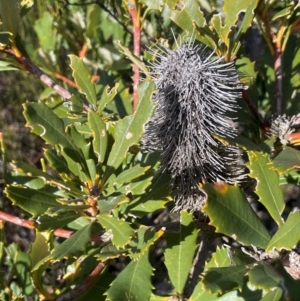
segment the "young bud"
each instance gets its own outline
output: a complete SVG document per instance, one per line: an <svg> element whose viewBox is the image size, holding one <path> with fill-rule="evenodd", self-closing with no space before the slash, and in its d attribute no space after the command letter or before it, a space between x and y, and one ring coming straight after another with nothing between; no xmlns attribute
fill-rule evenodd
<svg viewBox="0 0 300 301"><path fill-rule="evenodd" d="M233 184L241 179L243 170L238 166L239 150L236 146L228 146L216 139L214 135L221 137L235 137L238 131L234 126L234 120L228 116L228 112L235 112L237 108L236 99L241 96L240 91L241 85L233 62L226 63L222 58L212 58L213 53L209 53L199 46L195 46L187 44L182 44L175 50L163 47L158 61L152 64L151 74L156 85L156 89L153 99L157 106L154 116L146 126L146 132L143 138L142 143L145 149L152 151L158 150L161 154L161 171L171 173L173 180L172 188L174 196L175 206L174 211L185 209L193 211L199 210L206 198L206 194L199 188L199 183L222 181Z"/></svg>

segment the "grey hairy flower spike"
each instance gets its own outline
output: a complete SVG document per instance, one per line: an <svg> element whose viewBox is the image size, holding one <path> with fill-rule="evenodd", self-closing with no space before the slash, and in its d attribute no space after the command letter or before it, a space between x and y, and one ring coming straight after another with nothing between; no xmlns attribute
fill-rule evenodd
<svg viewBox="0 0 300 301"><path fill-rule="evenodd" d="M158 56L158 61L154 62L150 74L153 78L156 85L156 89L153 99L157 106L154 116L146 126L146 130L142 143L146 150L161 152L161 171L170 173L173 179L172 189L174 196L175 206L174 211L185 209L193 211L199 210L207 195L199 188L199 183L222 181L229 183L235 183L243 177L243 170L237 166L239 155L239 149L235 146L227 146L215 138L214 134L220 137L235 137L237 133L233 119L227 116L229 112L235 112L237 108L236 98L240 96L241 85L233 62L226 63L222 58L213 58L213 53L208 53L199 46L189 44L179 45L176 50L160 47L161 52Z"/></svg>

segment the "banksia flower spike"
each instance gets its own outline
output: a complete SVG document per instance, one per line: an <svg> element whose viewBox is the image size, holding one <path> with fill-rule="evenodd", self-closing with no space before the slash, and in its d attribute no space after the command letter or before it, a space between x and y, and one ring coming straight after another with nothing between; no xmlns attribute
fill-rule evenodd
<svg viewBox="0 0 300 301"><path fill-rule="evenodd" d="M199 46L190 44L179 45L175 51L161 46L157 61L152 64L152 70L150 74L153 78L156 85L156 89L153 99L157 106L154 116L146 126L146 130L142 143L146 150L161 152L161 171L170 173L173 179L172 186L175 204L174 212L184 209L192 211L199 210L206 198L206 194L199 187L199 183L222 181L233 184L242 178L242 169L237 166L239 155L239 149L235 146L228 146L216 139L214 135L221 137L235 137L237 133L234 123L227 113L237 111L236 98L240 97L241 85L233 62L226 63L222 58L213 58L213 53L209 53Z"/></svg>

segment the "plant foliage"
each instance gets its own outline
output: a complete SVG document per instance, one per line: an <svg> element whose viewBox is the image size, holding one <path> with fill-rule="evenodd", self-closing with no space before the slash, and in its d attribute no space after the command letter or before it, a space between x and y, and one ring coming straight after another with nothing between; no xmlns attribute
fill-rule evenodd
<svg viewBox="0 0 300 301"><path fill-rule="evenodd" d="M223 5L214 0L99 1L61 0L57 1L1 0L0 69L3 75L25 70L49 86L40 93L33 93L31 99L23 100L23 115L28 129L45 142L41 157L35 165L19 160L8 162L4 130L1 134L1 161L5 199L0 212L0 258L0 300L107 300L111 301L130 300L142 301L183 300L252 300L295 301L299 299L300 276L299 227L299 208L288 197L285 187L298 186L300 161L298 119L287 117L299 113L300 5L298 1L247 0L239 1L225 0ZM225 132L221 122L215 122L211 116L207 124L211 141L217 145L238 149L245 176L243 180L226 183L213 178L200 178L198 185L205 197L198 210L174 210L172 173L160 167L160 153L144 151L141 140L157 107L159 84L151 74L151 68L162 73L168 64L158 67L160 57L186 42L203 44L214 53L214 60L238 70L241 92L238 99L230 99L238 109L227 112L225 103L209 114L223 113L227 121L238 121L240 134L216 136ZM16 242L9 242L6 226L10 222L33 229L35 238L24 248ZM21 218L4 212L9 204L21 211ZM15 94L14 87L8 87L13 97L23 99L21 94ZM186 94L190 94L188 84L180 82ZM173 148L160 142L160 151ZM181 93L168 87L162 93ZM208 85L209 81L198 78L199 84ZM143 71L137 87L138 69ZM171 132L177 136L179 122ZM223 88L227 81L220 79L219 87ZM183 154L176 162L183 161L188 154ZM172 110L171 104L159 110ZM174 79L164 78L163 86L166 81L173 83ZM211 167L204 161L205 171ZM201 129L197 128L193 140ZM190 115L196 112L189 108Z"/></svg>

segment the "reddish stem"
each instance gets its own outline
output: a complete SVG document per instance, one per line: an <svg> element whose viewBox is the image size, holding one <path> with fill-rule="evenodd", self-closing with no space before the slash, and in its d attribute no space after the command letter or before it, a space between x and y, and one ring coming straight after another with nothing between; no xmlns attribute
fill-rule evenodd
<svg viewBox="0 0 300 301"><path fill-rule="evenodd" d="M276 109L276 113L279 115L283 114L282 113L282 99L283 95L282 90L282 53L281 48L277 48L275 49L274 60L275 82L275 95Z"/></svg>
<svg viewBox="0 0 300 301"><path fill-rule="evenodd" d="M30 229L35 229L37 224L33 221L31 221L17 217L8 213L1 211L0 212L0 220L2 220ZM54 236L60 237L63 238L69 238L73 233L74 235L74 231L67 230L59 228L54 231ZM98 244L102 243L101 239L100 238L97 234L92 234L91 237L92 241L96 244Z"/></svg>
<svg viewBox="0 0 300 301"><path fill-rule="evenodd" d="M5 48L4 50L0 50L10 55L30 73L41 80L44 84L50 87L54 90L65 99L69 99L71 98L71 94L66 90L62 87L56 83L47 75L44 72L31 62L25 57L21 55L17 56L11 48Z"/></svg>
<svg viewBox="0 0 300 301"><path fill-rule="evenodd" d="M130 15L131 15L133 27L133 39L134 55L138 57L140 57L140 37L141 33L140 22L139 10L137 10L136 3L135 5L134 0L128 0L128 7ZM138 104L138 87L140 75L140 71L138 66L134 64L133 67L134 76L133 77L133 110L135 111Z"/></svg>

